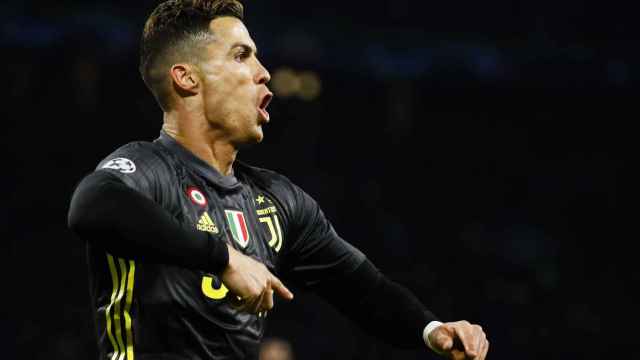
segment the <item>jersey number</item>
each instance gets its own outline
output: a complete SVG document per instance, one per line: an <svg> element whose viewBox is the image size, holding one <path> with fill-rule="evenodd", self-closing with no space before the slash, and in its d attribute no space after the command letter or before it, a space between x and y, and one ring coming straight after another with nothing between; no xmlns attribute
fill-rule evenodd
<svg viewBox="0 0 640 360"><path fill-rule="evenodd" d="M201 288L204 295L211 299L220 300L224 298L228 294L228 290L221 280L218 280L220 286L217 288L214 287L214 276L203 276L202 281Z"/></svg>

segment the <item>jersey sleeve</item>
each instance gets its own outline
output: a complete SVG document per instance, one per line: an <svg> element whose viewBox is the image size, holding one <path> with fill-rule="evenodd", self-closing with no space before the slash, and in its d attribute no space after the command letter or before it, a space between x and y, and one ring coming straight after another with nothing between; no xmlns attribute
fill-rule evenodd
<svg viewBox="0 0 640 360"><path fill-rule="evenodd" d="M171 188L176 182L171 167L151 143L129 143L101 161L95 172L87 176L78 184L72 196L68 217L68 226L80 238L91 244L93 248L99 249L124 258L142 260L146 262L174 265L197 270L209 271L217 274L223 271L228 262L228 250L225 242L218 236L189 227L184 227L164 205L171 202Z"/></svg>
<svg viewBox="0 0 640 360"><path fill-rule="evenodd" d="M163 183L172 177L166 164L162 159L155 151L150 143L138 142L128 144L117 150L100 162L96 168L98 172L108 172L116 177L129 187L150 199L160 202L164 194L163 187Z"/></svg>
<svg viewBox="0 0 640 360"><path fill-rule="evenodd" d="M422 331L429 322L437 319L420 301L411 291L387 278L368 260L364 254L339 236L314 199L294 185L291 221L293 238L288 246L286 273L283 274L286 278L315 292L350 319L360 325L362 329L388 343L403 348L420 348L424 346ZM389 324L390 326L377 326L380 324Z"/></svg>
<svg viewBox="0 0 640 360"><path fill-rule="evenodd" d="M364 254L339 236L315 200L297 186L293 185L293 209L291 223L293 238L287 248L285 276L302 286L309 287L320 284L333 278L340 277L356 269L366 258Z"/></svg>

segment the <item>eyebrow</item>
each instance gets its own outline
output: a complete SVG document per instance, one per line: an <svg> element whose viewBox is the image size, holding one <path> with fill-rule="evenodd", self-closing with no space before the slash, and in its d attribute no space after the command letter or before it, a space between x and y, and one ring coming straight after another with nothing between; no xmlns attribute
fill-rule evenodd
<svg viewBox="0 0 640 360"><path fill-rule="evenodd" d="M254 55L258 56L258 50L245 43L239 42L235 42L237 43L232 44L230 48L232 50L237 47L241 47L242 48L246 51L250 51L254 53Z"/></svg>

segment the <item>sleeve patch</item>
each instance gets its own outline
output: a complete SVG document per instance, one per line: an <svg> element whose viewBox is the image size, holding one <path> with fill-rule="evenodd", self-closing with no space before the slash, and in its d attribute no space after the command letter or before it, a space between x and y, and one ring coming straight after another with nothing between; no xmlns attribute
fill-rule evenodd
<svg viewBox="0 0 640 360"><path fill-rule="evenodd" d="M102 167L104 169L109 169L116 170L122 173L127 174L134 173L136 170L136 166L134 162L126 158L116 158L106 162Z"/></svg>

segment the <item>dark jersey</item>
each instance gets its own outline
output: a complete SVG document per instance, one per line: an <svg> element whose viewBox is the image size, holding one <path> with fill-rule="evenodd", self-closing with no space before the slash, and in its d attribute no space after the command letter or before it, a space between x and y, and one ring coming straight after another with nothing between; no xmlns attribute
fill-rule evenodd
<svg viewBox="0 0 640 360"><path fill-rule="evenodd" d="M130 187L159 204L181 224L211 234L219 241L231 244L235 249L264 263L276 276L301 286L325 285L329 278L352 271L365 260L365 256L338 236L313 199L282 175L236 162L232 176L223 176L163 132L160 137L153 142L136 142L123 146L100 163L96 171L112 173ZM266 318L239 312L230 305L228 290L215 274L169 265L117 257L89 241L89 259L93 299L96 315L101 359L228 359L257 358L259 342L263 334Z"/></svg>

